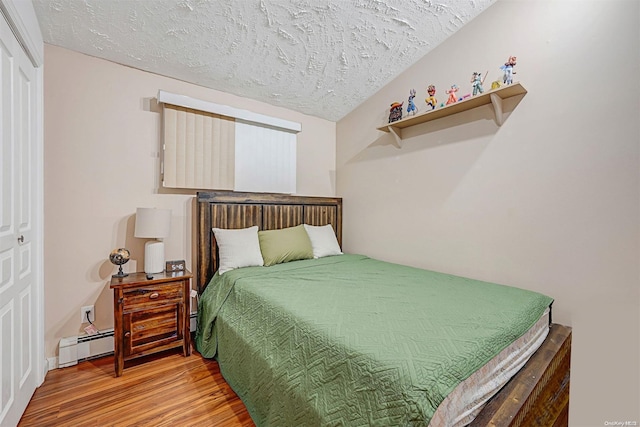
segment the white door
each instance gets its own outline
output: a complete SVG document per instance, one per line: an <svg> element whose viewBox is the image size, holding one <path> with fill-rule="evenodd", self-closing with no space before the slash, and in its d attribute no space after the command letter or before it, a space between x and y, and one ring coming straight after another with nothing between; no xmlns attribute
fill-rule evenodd
<svg viewBox="0 0 640 427"><path fill-rule="evenodd" d="M13 34L4 17L0 15L0 172L0 191L1 195L0 220L0 426L16 425L35 390L39 376L37 330L36 319L41 315L37 312L38 294L35 281L37 276L35 264L37 248L35 216L35 157L37 134L35 69Z"/></svg>

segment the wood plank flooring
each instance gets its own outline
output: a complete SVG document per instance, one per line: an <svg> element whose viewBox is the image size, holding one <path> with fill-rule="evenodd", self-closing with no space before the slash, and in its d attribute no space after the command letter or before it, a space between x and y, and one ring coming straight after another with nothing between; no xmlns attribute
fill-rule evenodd
<svg viewBox="0 0 640 427"><path fill-rule="evenodd" d="M254 426L242 402L224 380L220 373L217 362L203 358L196 352L185 358L179 353L171 352L164 355L147 358L145 363L127 364L122 377L114 378L113 356L83 362L75 366L50 371L41 387L37 389L20 422L18 427L37 426L93 426L97 427L116 426L210 426L223 427Z"/></svg>

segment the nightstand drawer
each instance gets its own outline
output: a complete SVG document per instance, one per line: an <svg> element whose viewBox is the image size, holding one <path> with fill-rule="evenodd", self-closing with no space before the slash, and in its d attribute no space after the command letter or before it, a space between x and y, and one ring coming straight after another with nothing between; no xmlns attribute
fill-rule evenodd
<svg viewBox="0 0 640 427"><path fill-rule="evenodd" d="M123 294L123 308L124 312L139 309L144 309L151 306L174 302L179 302L183 300L183 284L180 282L161 286L155 285L137 288L129 290L125 290Z"/></svg>

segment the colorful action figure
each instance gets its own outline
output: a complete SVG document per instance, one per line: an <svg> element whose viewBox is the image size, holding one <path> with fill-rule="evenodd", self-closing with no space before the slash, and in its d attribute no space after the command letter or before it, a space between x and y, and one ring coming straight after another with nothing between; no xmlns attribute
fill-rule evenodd
<svg viewBox="0 0 640 427"><path fill-rule="evenodd" d="M456 95L456 91L457 93L459 89L458 86L454 84L454 85L451 86L451 89L446 91L447 94L449 94L448 101L447 99L446 105L449 105L456 102L457 100Z"/></svg>
<svg viewBox="0 0 640 427"><path fill-rule="evenodd" d="M389 118L389 123L391 123L402 119L402 112L403 102L401 103L395 102L391 104Z"/></svg>
<svg viewBox="0 0 640 427"><path fill-rule="evenodd" d="M434 85L429 85L427 89L427 94L428 92L429 97L426 98L425 101L428 106L431 106L432 110L436 108L437 104L437 100L434 95L435 95L436 90Z"/></svg>
<svg viewBox="0 0 640 427"><path fill-rule="evenodd" d="M407 114L413 113L413 115L415 115L417 111L417 109L415 105L414 100L416 93L415 89L410 89L410 94L408 99L408 103Z"/></svg>
<svg viewBox="0 0 640 427"><path fill-rule="evenodd" d="M516 56L510 56L508 60L504 65L499 68L504 71L503 82L506 84L511 84L513 81L513 74L517 74L513 70L513 68L516 64Z"/></svg>
<svg viewBox="0 0 640 427"><path fill-rule="evenodd" d="M474 72L471 81L473 89L473 96L475 96L479 93L483 93L484 92L483 87L484 79L481 78L481 73L477 72ZM485 80L487 75L488 71L485 75Z"/></svg>

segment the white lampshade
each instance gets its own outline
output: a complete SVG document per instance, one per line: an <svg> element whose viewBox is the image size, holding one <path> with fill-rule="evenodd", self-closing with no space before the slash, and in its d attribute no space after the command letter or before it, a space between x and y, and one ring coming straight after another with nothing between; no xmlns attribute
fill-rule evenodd
<svg viewBox="0 0 640 427"><path fill-rule="evenodd" d="M135 231L134 236L138 238L164 238L169 237L171 220L171 210L167 209L147 208L137 208L136 214Z"/></svg>
<svg viewBox="0 0 640 427"><path fill-rule="evenodd" d="M147 238L160 239L169 237L171 217L171 210L167 209L145 208L137 208L136 215L136 219L134 236L138 238ZM145 247L145 273L150 274L160 273L165 270L164 243L161 241L154 240L146 242Z"/></svg>

